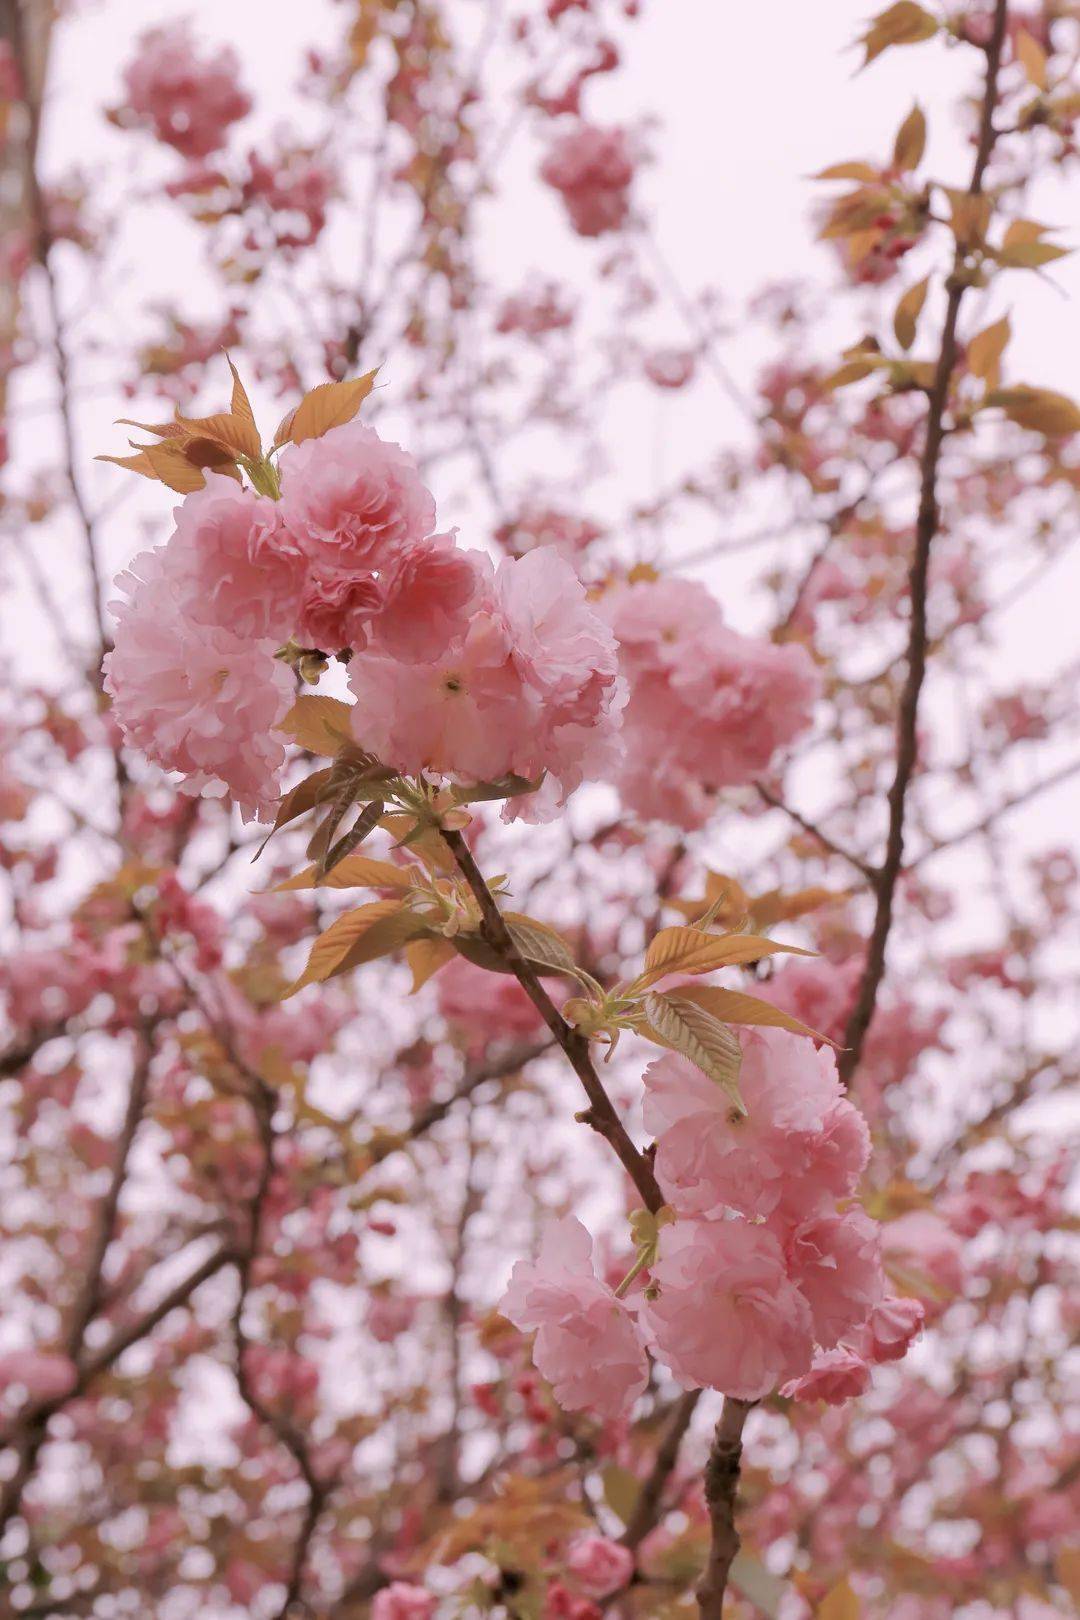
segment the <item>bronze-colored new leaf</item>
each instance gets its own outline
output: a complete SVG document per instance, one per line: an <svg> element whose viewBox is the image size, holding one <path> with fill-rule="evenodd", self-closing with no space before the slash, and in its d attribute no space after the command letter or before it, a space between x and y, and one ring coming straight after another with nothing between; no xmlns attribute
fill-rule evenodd
<svg viewBox="0 0 1080 1620"><path fill-rule="evenodd" d="M364 963L390 953L429 929L429 924L415 913L400 899L391 898L372 902L342 915L314 942L304 972L286 991L282 999L290 997L308 984L325 981Z"/></svg>
<svg viewBox="0 0 1080 1620"><path fill-rule="evenodd" d="M928 276L906 290L901 297L896 307L893 322L894 330L898 343L905 352L913 346L917 333L917 324L924 305L929 284Z"/></svg>
<svg viewBox="0 0 1080 1620"><path fill-rule="evenodd" d="M660 930L651 943L645 955L645 971L636 982L642 988L672 973L702 974L729 966L749 963L780 952L802 955L815 954L799 948L761 937L743 934L714 935L695 928L670 927Z"/></svg>
<svg viewBox="0 0 1080 1620"><path fill-rule="evenodd" d="M894 142L893 163L894 167L902 171L911 171L917 168L924 154L927 135L927 122L920 106L916 103L901 125Z"/></svg>
<svg viewBox="0 0 1080 1620"><path fill-rule="evenodd" d="M352 742L350 718L353 706L328 696L312 694L299 696L277 727L299 746L315 754L334 756L344 746Z"/></svg>
<svg viewBox="0 0 1080 1620"><path fill-rule="evenodd" d="M1048 437L1064 437L1080 430L1080 409L1070 397L1051 390L1039 389L1024 384L991 392L986 398L986 405L1000 406L1007 417L1021 427L1041 433Z"/></svg>
<svg viewBox="0 0 1080 1620"><path fill-rule="evenodd" d="M865 48L864 67L874 60L888 48L919 43L933 37L939 26L935 18L913 0L898 0L875 17L862 37L862 42Z"/></svg>
<svg viewBox="0 0 1080 1620"><path fill-rule="evenodd" d="M724 1089L740 1113L747 1112L737 1085L743 1055L737 1036L707 1010L677 992L666 994L651 992L644 998L644 1010L648 1025L641 1031L650 1039L685 1056Z"/></svg>
<svg viewBox="0 0 1080 1620"><path fill-rule="evenodd" d="M414 887L410 874L421 870L416 867L405 867L360 854L345 857L320 879L317 866L312 865L276 886L274 892L305 890L320 887L335 889L362 887L405 891Z"/></svg>
<svg viewBox="0 0 1080 1620"><path fill-rule="evenodd" d="M780 1028L837 1046L835 1042L769 1002L740 991L735 991L711 985L681 986L678 994L684 1000L691 1001L723 1022L752 1026Z"/></svg>
<svg viewBox="0 0 1080 1620"><path fill-rule="evenodd" d="M288 442L298 444L308 439L321 436L333 428L352 420L373 387L377 371L373 370L358 378L319 385L306 394L295 409L284 418L275 434L274 445L278 447Z"/></svg>
<svg viewBox="0 0 1080 1620"><path fill-rule="evenodd" d="M972 374L985 381L990 389L996 388L1000 377L1000 362L1011 335L1010 319L1006 316L977 333L970 341L967 348L967 363Z"/></svg>

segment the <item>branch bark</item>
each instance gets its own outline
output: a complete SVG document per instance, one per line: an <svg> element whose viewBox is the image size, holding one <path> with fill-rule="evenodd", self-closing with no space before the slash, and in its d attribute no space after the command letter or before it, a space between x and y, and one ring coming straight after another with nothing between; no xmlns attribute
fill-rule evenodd
<svg viewBox="0 0 1080 1620"><path fill-rule="evenodd" d="M705 1471L705 1492L711 1528L711 1547L703 1578L696 1592L701 1620L721 1620L724 1601L731 1566L740 1547L740 1539L735 1522L737 1490L741 1464L743 1427L753 1404L727 1396L724 1400Z"/></svg>
<svg viewBox="0 0 1080 1620"><path fill-rule="evenodd" d="M529 997L580 1079L590 1105L578 1118L603 1136L617 1155L637 1189L646 1207L655 1214L665 1202L647 1157L636 1148L596 1072L587 1039L565 1021L549 997L533 967L519 953L495 901L465 839L457 831L443 830L441 834L477 903L481 916L481 931L486 943L503 959Z"/></svg>
<svg viewBox="0 0 1080 1620"><path fill-rule="evenodd" d="M876 883L876 909L865 966L845 1032L838 1066L843 1083L849 1084L858 1067L884 973L887 946L893 918L895 893L902 868L907 797L917 762L917 728L919 704L927 667L927 594L931 546L940 525L937 485L949 392L958 357L957 330L961 304L970 284L967 272L968 246L959 238L947 287L947 302L933 384L930 391L920 475L920 491L912 558L909 572L910 622L906 659L907 669L896 720L896 764L888 796L889 816L885 854ZM987 63L978 142L967 196L979 197L996 137L994 116L1007 14L1007 0L996 0L991 35L986 48Z"/></svg>

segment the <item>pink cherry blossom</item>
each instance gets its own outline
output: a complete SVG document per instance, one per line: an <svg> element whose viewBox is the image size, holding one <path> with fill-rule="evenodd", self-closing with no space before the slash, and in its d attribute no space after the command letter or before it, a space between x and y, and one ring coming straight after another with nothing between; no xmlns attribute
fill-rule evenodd
<svg viewBox="0 0 1080 1620"><path fill-rule="evenodd" d="M516 1040L535 1035L541 1024L540 1015L516 979L509 975L493 974L457 956L439 971L434 983L439 1011L458 1033L480 1048L491 1040Z"/></svg>
<svg viewBox="0 0 1080 1620"><path fill-rule="evenodd" d="M629 213L629 188L634 176L634 159L626 133L620 128L605 129L582 122L556 140L541 165L541 177L561 194L574 229L582 236L593 237L621 228Z"/></svg>
<svg viewBox="0 0 1080 1620"><path fill-rule="evenodd" d="M502 562L493 578L485 558L473 553L479 596L464 628L434 659L404 663L373 650L351 660L348 681L357 699L353 725L358 741L390 765L407 772L426 771L465 781L491 780L513 772L530 779L549 774L548 797L535 805L527 797L518 808L525 816L549 813L585 778L605 771L616 753L621 699L614 644L609 631L587 604L584 588L571 569L550 547Z"/></svg>
<svg viewBox="0 0 1080 1620"><path fill-rule="evenodd" d="M397 552L426 538L434 527L435 504L412 459L399 445L383 440L375 430L356 420L332 429L320 436L289 447L281 456L282 516L298 545L318 566L341 572L378 569L389 564Z"/></svg>
<svg viewBox="0 0 1080 1620"><path fill-rule="evenodd" d="M113 698L113 713L129 743L165 769L182 773L184 792L215 797L230 793L247 818L265 812L278 794L278 774L285 758L284 740L273 731L292 703L294 682L288 669L274 658L274 640L246 640L227 629L195 622L178 603L173 580L160 551L143 552L117 581L129 597L111 604L117 621L114 648L104 661L105 689Z"/></svg>
<svg viewBox="0 0 1080 1620"><path fill-rule="evenodd" d="M839 1405L847 1400L864 1394L870 1386L870 1368L860 1355L849 1349L842 1347L822 1351L816 1354L808 1372L783 1386L780 1391L782 1396L802 1402L823 1401L830 1405Z"/></svg>
<svg viewBox="0 0 1080 1620"><path fill-rule="evenodd" d="M923 1275L938 1289L951 1296L961 1292L963 1285L963 1244L957 1235L941 1217L928 1210L915 1210L886 1224L883 1229L883 1246L887 1264L912 1278L915 1283Z"/></svg>
<svg viewBox="0 0 1080 1620"><path fill-rule="evenodd" d="M833 1163L827 1156L824 1168L816 1162L815 1147L829 1141L826 1126L842 1099L833 1053L785 1030L743 1029L739 1037L743 1052L740 1086L748 1112L740 1115L724 1092L683 1057L672 1054L656 1061L645 1071L645 1126L658 1138L656 1172L665 1196L680 1213L717 1214L726 1206L747 1215L766 1215L776 1208L785 1192L796 1190L802 1207L809 1208L834 1186Z"/></svg>
<svg viewBox="0 0 1080 1620"><path fill-rule="evenodd" d="M772 1232L739 1219L682 1219L660 1230L659 1257L649 1274L660 1295L640 1308L656 1353L685 1387L711 1387L741 1399L756 1400L768 1394L778 1383L800 1376L811 1364L813 1329L809 1305L787 1275L784 1253Z"/></svg>
<svg viewBox="0 0 1080 1620"><path fill-rule="evenodd" d="M644 363L645 374L655 386L667 389L678 389L686 385L694 376L695 360L693 351L669 348L655 350L646 356Z"/></svg>
<svg viewBox="0 0 1080 1620"><path fill-rule="evenodd" d="M880 1256L880 1226L856 1205L841 1214L826 1210L807 1217L786 1235L778 1233L784 1245L789 1275L811 1306L816 1341L828 1350L863 1324L885 1292Z"/></svg>
<svg viewBox="0 0 1080 1620"><path fill-rule="evenodd" d="M452 533L430 537L399 550L380 573L380 610L372 633L379 650L397 659L413 662L431 658L464 630L467 614L484 577L479 566L482 554L457 548Z"/></svg>
<svg viewBox="0 0 1080 1620"><path fill-rule="evenodd" d="M201 56L194 47L187 24L180 23L151 30L140 37L138 52L123 73L128 104L117 112L118 122L138 121L150 125L156 137L188 158L203 158L223 145L230 125L245 116L251 108L251 99L238 82L239 58L231 45Z"/></svg>
<svg viewBox="0 0 1080 1620"><path fill-rule="evenodd" d="M923 1304L918 1299L891 1295L878 1301L871 1311L865 1323L855 1334L847 1335L853 1348L869 1362L879 1363L901 1359L923 1326L926 1312Z"/></svg>
<svg viewBox="0 0 1080 1620"><path fill-rule="evenodd" d="M304 574L304 559L298 547L283 526L277 502L257 495L223 474L206 473L206 487L189 494L175 511L176 527L164 551L163 561L188 617L200 623L218 625L243 638L273 637L280 644L294 629Z"/></svg>
<svg viewBox="0 0 1080 1620"><path fill-rule="evenodd" d="M648 1371L646 1355L631 1311L596 1274L589 1232L573 1216L547 1224L536 1262L517 1261L499 1309L519 1330L536 1332L533 1356L538 1370L552 1384L555 1398L565 1410L586 1410L611 1418L624 1415L647 1385Z"/></svg>
<svg viewBox="0 0 1080 1620"><path fill-rule="evenodd" d="M797 645L778 645L742 636L724 626L720 608L702 583L660 578L617 585L600 599L598 610L613 628L620 646L620 668L629 685L630 696L624 719L625 748L621 767L613 778L628 809L693 829L706 821L717 790L749 781L807 726L820 683L807 652Z"/></svg>
<svg viewBox="0 0 1080 1620"><path fill-rule="evenodd" d="M583 1533L572 1540L566 1559L567 1570L575 1576L582 1589L588 1596L600 1599L608 1596L627 1585L634 1568L634 1555L629 1549L599 1534Z"/></svg>
<svg viewBox="0 0 1080 1620"><path fill-rule="evenodd" d="M795 958L788 962L768 981L754 992L782 1010L789 1013L828 1039L841 1042L862 969L862 963L858 956L839 966L822 957L816 958Z"/></svg>
<svg viewBox="0 0 1080 1620"><path fill-rule="evenodd" d="M395 1581L375 1594L371 1609L371 1620L429 1620L434 1611L434 1596L424 1588L402 1581Z"/></svg>
<svg viewBox="0 0 1080 1620"><path fill-rule="evenodd" d="M346 647L359 650L367 645L371 620L381 606L382 598L376 577L370 572L340 573L332 569L315 567L309 570L305 579L296 621L296 638L301 645L320 649L325 652L336 652Z"/></svg>

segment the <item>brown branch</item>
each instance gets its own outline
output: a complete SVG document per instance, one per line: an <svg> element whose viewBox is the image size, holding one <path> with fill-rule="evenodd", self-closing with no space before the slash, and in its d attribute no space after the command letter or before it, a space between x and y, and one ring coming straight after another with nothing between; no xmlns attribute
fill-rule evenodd
<svg viewBox="0 0 1080 1620"><path fill-rule="evenodd" d="M526 992L578 1076L589 1100L589 1107L577 1117L604 1137L617 1155L649 1210L655 1213L665 1202L647 1157L636 1148L593 1066L587 1039L565 1021L552 1002L532 965L521 956L465 839L458 831L443 830L441 834L477 903L481 916L481 933L486 943L500 956Z"/></svg>
<svg viewBox="0 0 1080 1620"><path fill-rule="evenodd" d="M867 882L874 886L879 882L880 871L870 863L837 843L817 825L789 806L761 781L755 781L753 785L760 798L771 807L781 810L807 834L815 839L830 853L843 860L860 873Z"/></svg>
<svg viewBox="0 0 1080 1620"><path fill-rule="evenodd" d="M1073 760L1027 788L1004 800L992 810L957 833L937 840L920 852L908 865L906 870L911 871L937 855L990 830L1000 818L1034 799L1080 774L1080 760Z"/></svg>
<svg viewBox="0 0 1080 1620"><path fill-rule="evenodd" d="M695 1389L681 1396L676 1403L671 1422L657 1451L651 1471L643 1483L621 1541L623 1545L634 1552L659 1521L664 1490L677 1463L681 1445L702 1392Z"/></svg>
<svg viewBox="0 0 1080 1620"><path fill-rule="evenodd" d="M718 1421L705 1473L705 1493L711 1529L710 1552L702 1580L696 1592L701 1620L721 1620L724 1600L730 1569L741 1544L735 1521L736 1499L742 1452L742 1434L747 1415L754 1404L727 1396Z"/></svg>
<svg viewBox="0 0 1080 1620"><path fill-rule="evenodd" d="M246 1065L240 1065L251 1088L249 1098L262 1154L259 1176L247 1212L248 1233L238 1259L239 1286L232 1321L235 1350L235 1374L239 1393L253 1416L271 1432L293 1460L309 1494L293 1546L285 1592L274 1620L284 1620L299 1598L309 1548L324 1507L336 1482L320 1478L315 1471L307 1439L290 1419L264 1402L256 1389L247 1367L249 1343L243 1320L261 1243L265 1210L274 1171L275 1130L273 1125L274 1093L264 1080ZM229 1056L238 1061L230 1049Z"/></svg>
<svg viewBox="0 0 1080 1620"><path fill-rule="evenodd" d="M968 249L962 237L958 239L952 271L947 283L947 303L933 384L930 391L920 475L920 491L909 580L911 615L907 651L907 670L896 721L896 765L888 796L889 820L885 854L877 884L875 917L863 973L846 1029L838 1065L842 1081L849 1083L858 1066L885 968L886 951L892 923L895 894L903 863L905 810L917 759L917 728L919 703L927 666L927 594L931 546L939 527L937 479L945 431L945 414L958 351L957 330L960 307L970 281L967 271ZM987 66L978 141L968 196L979 197L996 137L994 122L998 79L1007 15L1007 0L996 0L992 32L986 48Z"/></svg>

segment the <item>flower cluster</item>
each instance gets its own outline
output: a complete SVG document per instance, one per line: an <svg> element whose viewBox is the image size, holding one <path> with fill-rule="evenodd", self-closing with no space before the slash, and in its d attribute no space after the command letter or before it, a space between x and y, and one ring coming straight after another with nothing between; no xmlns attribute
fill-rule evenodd
<svg viewBox="0 0 1080 1620"><path fill-rule="evenodd" d="M117 122L144 124L161 140L189 159L202 159L223 146L230 125L248 115L252 101L238 81L239 60L233 47L225 47L210 55L198 55L185 23L150 30L141 37L138 53L124 71L126 104L115 113Z"/></svg>
<svg viewBox="0 0 1080 1620"><path fill-rule="evenodd" d="M115 647L106 660L106 686L123 732L155 762L183 773L188 791L232 795L247 815L262 815L276 796L285 745L275 732L293 696L293 679L275 655L286 639L325 653L350 649L356 740L397 771L428 771L467 781L548 776L544 791L527 802L530 815L546 816L586 776L605 775L614 766L623 693L613 632L593 611L575 571L550 547L493 566L484 553L459 549L453 535L434 535L435 504L410 455L363 424L348 423L285 450L280 461L281 501L257 495L223 473L206 473L205 487L185 497L167 545L139 555L120 580Z"/></svg>
<svg viewBox="0 0 1080 1620"><path fill-rule="evenodd" d="M536 1264L517 1264L501 1309L517 1327L539 1330L533 1356L561 1404L614 1416L626 1411L647 1377L647 1348L687 1387L711 1387L741 1399L757 1400L779 1387L794 1398L839 1401L866 1388L872 1364L901 1357L923 1321L920 1303L887 1295L878 1224L850 1199L869 1156L869 1137L859 1112L842 1095L832 1053L783 1030L744 1031L741 1081L748 1112L741 1113L722 1090L680 1055L665 1056L646 1070L644 1119L657 1141L655 1173L676 1221L660 1227L649 1287L633 1300L622 1300L594 1275L588 1233L572 1218L549 1227Z"/></svg>
<svg viewBox="0 0 1080 1620"><path fill-rule="evenodd" d="M624 759L616 779L625 807L645 817L657 817L691 829L705 822L716 789L745 783L768 766L775 753L806 727L820 683L806 649L743 637L725 625L719 605L703 585L686 580L647 578L614 586L597 604L620 643L620 668L629 685L630 697L624 716Z"/></svg>
<svg viewBox="0 0 1080 1620"><path fill-rule="evenodd" d="M581 122L554 142L540 169L541 178L560 193L574 229L582 236L593 237L619 229L629 214L629 190L634 174L634 158L626 132L619 128L602 128Z"/></svg>

